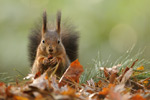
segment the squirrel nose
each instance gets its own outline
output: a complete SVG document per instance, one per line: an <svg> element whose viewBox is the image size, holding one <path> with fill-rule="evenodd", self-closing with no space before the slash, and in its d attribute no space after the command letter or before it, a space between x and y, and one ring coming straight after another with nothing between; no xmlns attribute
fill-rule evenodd
<svg viewBox="0 0 150 100"><path fill-rule="evenodd" d="M53 50L50 46L49 48L49 51L52 52L53 52Z"/></svg>
<svg viewBox="0 0 150 100"><path fill-rule="evenodd" d="M53 49L49 49L50 52L53 52Z"/></svg>

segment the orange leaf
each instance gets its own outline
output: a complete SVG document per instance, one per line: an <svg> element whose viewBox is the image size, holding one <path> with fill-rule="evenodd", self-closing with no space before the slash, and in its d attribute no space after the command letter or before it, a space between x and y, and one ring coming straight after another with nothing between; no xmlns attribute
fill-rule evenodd
<svg viewBox="0 0 150 100"><path fill-rule="evenodd" d="M20 96L14 96L13 99L16 100L30 100L28 98Z"/></svg>
<svg viewBox="0 0 150 100"><path fill-rule="evenodd" d="M136 69L138 70L142 70L140 71L144 70L144 66L141 66Z"/></svg>
<svg viewBox="0 0 150 100"><path fill-rule="evenodd" d="M63 75L59 81L59 86L65 85L67 82L68 80L68 82L72 82L75 83L73 82L79 83L79 79L83 71L83 66L79 64L81 63L77 60L79 59L76 60L70 64L70 65Z"/></svg>
<svg viewBox="0 0 150 100"><path fill-rule="evenodd" d="M133 100L147 100L138 94L134 96L130 99Z"/></svg>
<svg viewBox="0 0 150 100"><path fill-rule="evenodd" d="M0 83L0 87L5 85L5 83L1 82Z"/></svg>
<svg viewBox="0 0 150 100"><path fill-rule="evenodd" d="M100 79L97 84L96 82L95 85L101 88L102 86L102 81Z"/></svg>
<svg viewBox="0 0 150 100"><path fill-rule="evenodd" d="M109 88L103 88L103 90L98 93L101 95L105 95L106 96L109 92Z"/></svg>
<svg viewBox="0 0 150 100"><path fill-rule="evenodd" d="M102 91L99 92L99 95L103 95L105 96L109 93L109 89L110 91L111 87L114 87L114 84L109 84L107 88L103 88Z"/></svg>
<svg viewBox="0 0 150 100"><path fill-rule="evenodd" d="M146 80L147 81L142 82L145 84L148 84L150 82Z"/></svg>
<svg viewBox="0 0 150 100"><path fill-rule="evenodd" d="M63 95L75 96L74 97L77 95L75 94L76 90L75 89L68 87L66 88L68 89L60 93Z"/></svg>
<svg viewBox="0 0 150 100"><path fill-rule="evenodd" d="M41 72L40 71L36 73L34 79L39 78L37 77L41 76Z"/></svg>
<svg viewBox="0 0 150 100"><path fill-rule="evenodd" d="M40 94L37 96L36 97L34 100L40 100L44 99L42 95Z"/></svg>

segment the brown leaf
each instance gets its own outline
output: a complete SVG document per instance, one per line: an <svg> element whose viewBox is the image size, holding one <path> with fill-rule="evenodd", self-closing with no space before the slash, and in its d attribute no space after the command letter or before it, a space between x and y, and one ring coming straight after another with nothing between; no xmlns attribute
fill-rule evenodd
<svg viewBox="0 0 150 100"><path fill-rule="evenodd" d="M131 67L124 75L120 83L123 84L125 84L131 76L133 72L133 69Z"/></svg>
<svg viewBox="0 0 150 100"><path fill-rule="evenodd" d="M104 74L107 79L109 76L109 72L104 66Z"/></svg>
<svg viewBox="0 0 150 100"><path fill-rule="evenodd" d="M138 60L139 59L136 59L131 66L132 69L133 67Z"/></svg>
<svg viewBox="0 0 150 100"><path fill-rule="evenodd" d="M113 66L112 68L100 67L100 70L103 70L104 72L105 77L108 79L109 79L109 82L110 80L112 84L115 78L116 78L118 73L118 68L122 65L120 64L116 65L118 66Z"/></svg>
<svg viewBox="0 0 150 100"><path fill-rule="evenodd" d="M117 73L116 72L112 72L109 79L109 82L113 84L117 76Z"/></svg>
<svg viewBox="0 0 150 100"><path fill-rule="evenodd" d="M122 80L122 79L127 71L131 68L133 68L133 67L138 60L138 59L134 61L130 68L128 67L126 67L123 73L122 72L122 76L121 74L119 78L121 82Z"/></svg>
<svg viewBox="0 0 150 100"><path fill-rule="evenodd" d="M59 81L59 86L62 86L66 84L70 84L67 82L79 83L79 79L81 74L82 74L83 70L83 66L79 64L81 63L77 60L79 59L76 60L70 64L70 65L63 75Z"/></svg>
<svg viewBox="0 0 150 100"><path fill-rule="evenodd" d="M122 81L122 79L127 71L129 70L129 67L126 67L123 72L119 77L120 81Z"/></svg>
<svg viewBox="0 0 150 100"><path fill-rule="evenodd" d="M40 71L36 73L34 79L35 79L41 76L41 72Z"/></svg>
<svg viewBox="0 0 150 100"><path fill-rule="evenodd" d="M6 91L6 93L8 97L12 97L13 95L11 92L11 90L12 86L8 86L5 91Z"/></svg>

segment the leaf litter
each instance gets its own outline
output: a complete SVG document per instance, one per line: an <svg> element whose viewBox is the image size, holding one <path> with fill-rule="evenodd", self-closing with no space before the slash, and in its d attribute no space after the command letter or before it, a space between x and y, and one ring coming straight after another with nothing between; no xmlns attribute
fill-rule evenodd
<svg viewBox="0 0 150 100"><path fill-rule="evenodd" d="M133 71L135 63L139 60L135 60L132 64L131 67L126 66L126 67L121 69L121 72L119 72L120 66L122 66L121 64L114 66L110 68L102 67L99 68L99 71L101 71L104 73L104 77L97 77L99 81L95 82L92 78L84 83L81 84L79 79L83 72L84 72L83 67L78 60L74 60L76 61L72 62L66 71L61 78L58 78L55 74L55 73L50 74L51 70L47 69L42 75L38 72L36 75L31 75L31 74L24 79L31 79L26 81L23 85L18 82L15 83L17 84L12 84L8 85L2 82L0 82L0 100L6 100L4 99L10 100L14 99L15 100L29 100L33 99L38 100L150 100L150 77L141 80L135 79L135 77L133 76L143 73L144 69L144 66L140 66L134 70Z"/></svg>

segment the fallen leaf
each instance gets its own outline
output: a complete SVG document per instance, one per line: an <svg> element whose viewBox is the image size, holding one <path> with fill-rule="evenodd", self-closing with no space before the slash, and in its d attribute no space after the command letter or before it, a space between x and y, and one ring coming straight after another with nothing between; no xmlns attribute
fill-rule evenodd
<svg viewBox="0 0 150 100"><path fill-rule="evenodd" d="M36 73L34 79L39 78L37 77L41 76L41 72L40 71Z"/></svg>
<svg viewBox="0 0 150 100"><path fill-rule="evenodd" d="M3 95L5 94L5 91L6 87L5 83L1 82L0 85L0 94Z"/></svg>
<svg viewBox="0 0 150 100"><path fill-rule="evenodd" d="M12 86L8 86L5 91L8 97L12 97L13 95L11 92L11 90Z"/></svg>
<svg viewBox="0 0 150 100"><path fill-rule="evenodd" d="M114 84L109 84L108 87L101 89L103 90L99 92L99 95L103 95L106 96L109 92L109 91L113 86L114 88Z"/></svg>
<svg viewBox="0 0 150 100"><path fill-rule="evenodd" d="M44 99L42 95L37 95L39 96L36 96L35 100L40 100Z"/></svg>
<svg viewBox="0 0 150 100"><path fill-rule="evenodd" d="M99 95L103 95L106 96L109 92L109 88L103 88L102 91L99 92Z"/></svg>
<svg viewBox="0 0 150 100"><path fill-rule="evenodd" d="M102 81L100 80L96 83L95 84L96 86L100 88L102 87Z"/></svg>
<svg viewBox="0 0 150 100"><path fill-rule="evenodd" d="M112 72L109 79L109 82L113 84L115 80L117 77L117 72Z"/></svg>
<svg viewBox="0 0 150 100"><path fill-rule="evenodd" d="M56 76L52 76L51 79L51 85L55 91L60 91L58 84L56 80Z"/></svg>
<svg viewBox="0 0 150 100"><path fill-rule="evenodd" d="M131 76L133 72L133 69L131 67L124 75L120 83L123 84L125 84Z"/></svg>
<svg viewBox="0 0 150 100"><path fill-rule="evenodd" d="M108 96L109 94L108 99L111 100L123 100L121 98L121 94L119 92L115 92L114 89L110 89L109 92Z"/></svg>
<svg viewBox="0 0 150 100"><path fill-rule="evenodd" d="M147 100L138 94L136 95L135 95L130 99L133 100Z"/></svg>
<svg viewBox="0 0 150 100"><path fill-rule="evenodd" d="M30 84L30 86L33 86L38 88L42 90L46 89L49 85L49 82L47 78L47 73L42 74L40 77L39 77L33 80L33 83Z"/></svg>
<svg viewBox="0 0 150 100"><path fill-rule="evenodd" d="M105 71L103 70L107 70L108 73L111 73L113 70L113 72L117 72L118 74L118 68L122 65L120 64L117 65L112 67L112 68L100 67L100 70Z"/></svg>
<svg viewBox="0 0 150 100"><path fill-rule="evenodd" d="M66 90L60 93L63 95L66 95L74 97L76 97L76 93L75 95L76 90L70 87L67 87L67 90Z"/></svg>
<svg viewBox="0 0 150 100"><path fill-rule="evenodd" d="M138 60L137 58L132 64L130 68L134 68L133 67Z"/></svg>
<svg viewBox="0 0 150 100"><path fill-rule="evenodd" d="M95 88L95 84L93 79L91 77L91 79L87 81L87 84L92 87Z"/></svg>
<svg viewBox="0 0 150 100"><path fill-rule="evenodd" d="M141 66L136 69L141 71L144 70L144 66Z"/></svg>
<svg viewBox="0 0 150 100"><path fill-rule="evenodd" d="M120 81L122 81L122 79L127 71L129 70L129 67L126 67L123 72L119 77Z"/></svg>
<svg viewBox="0 0 150 100"><path fill-rule="evenodd" d="M148 84L150 82L146 80L147 81L142 82L145 84Z"/></svg>
<svg viewBox="0 0 150 100"><path fill-rule="evenodd" d="M133 68L133 67L138 60L137 58L132 64L130 68L128 68L130 67L126 67L124 71L119 77L120 81L122 81L122 79L128 70L131 68Z"/></svg>
<svg viewBox="0 0 150 100"><path fill-rule="evenodd" d="M109 76L109 72L104 66L104 74L107 79Z"/></svg>
<svg viewBox="0 0 150 100"><path fill-rule="evenodd" d="M28 98L20 96L14 96L13 99L16 100L30 100Z"/></svg>
<svg viewBox="0 0 150 100"><path fill-rule="evenodd" d="M59 86L64 86L62 85L68 84L69 86L69 82L78 83L79 83L79 79L81 74L82 74L83 70L83 66L79 64L81 63L77 60L79 59L76 60L70 64L70 65L63 75L59 81Z"/></svg>

